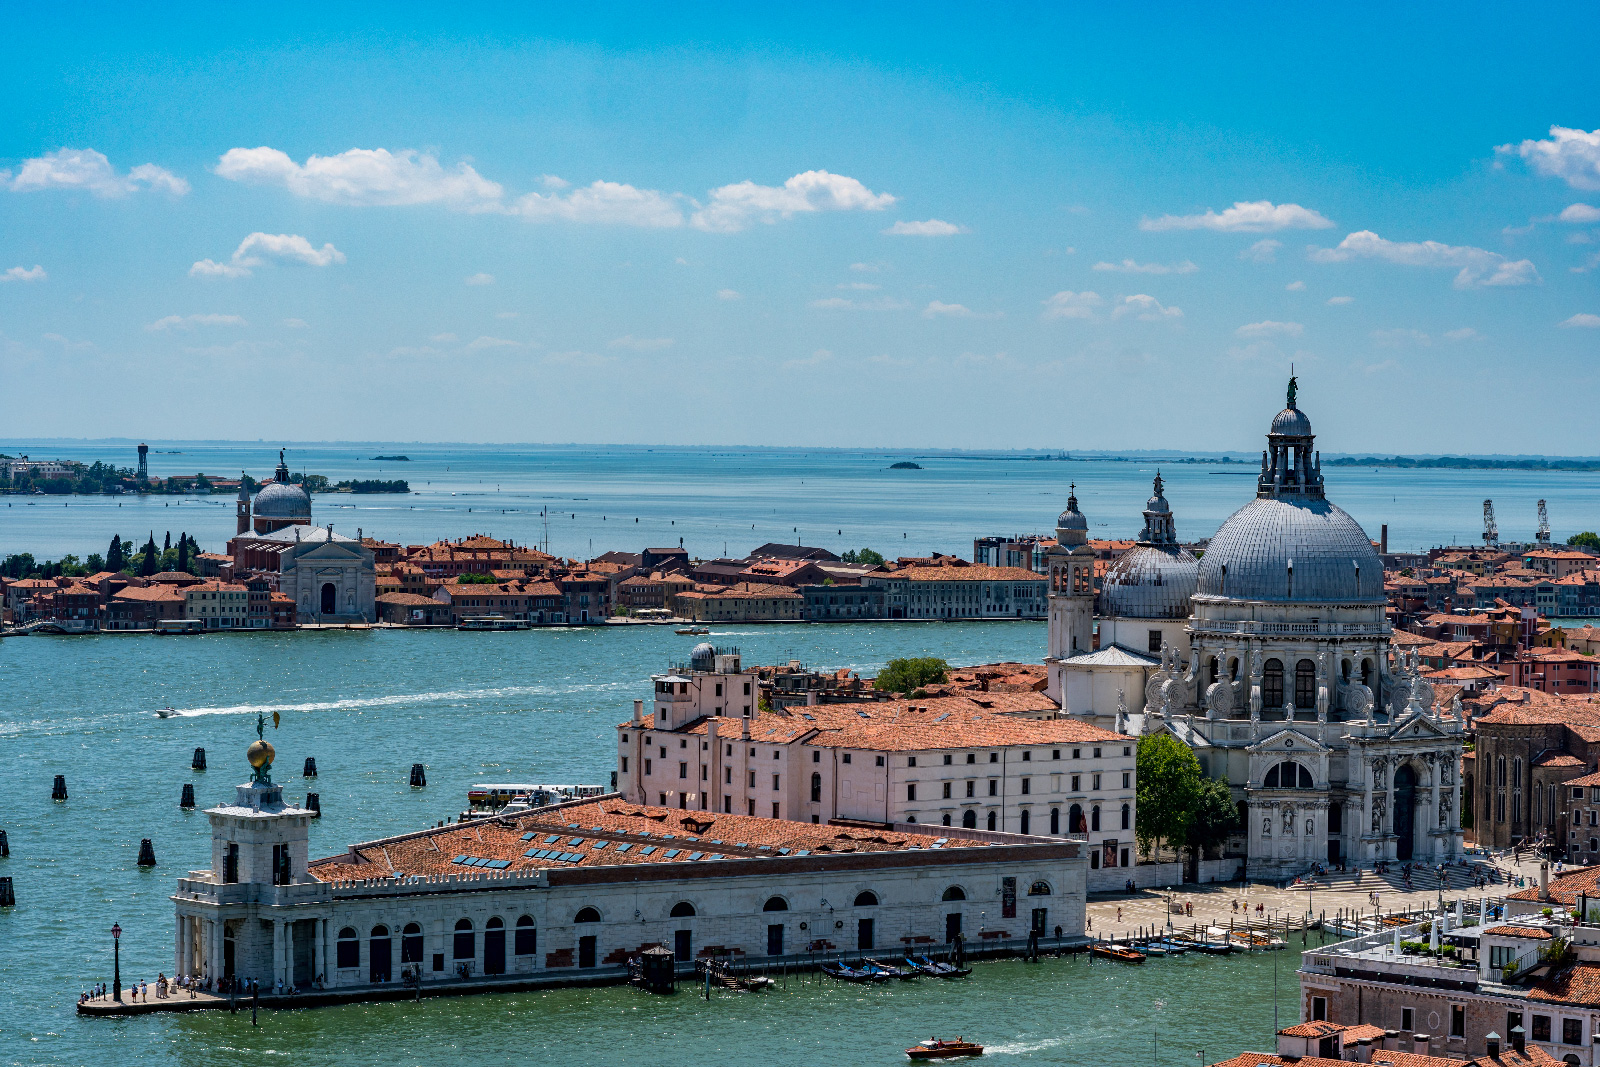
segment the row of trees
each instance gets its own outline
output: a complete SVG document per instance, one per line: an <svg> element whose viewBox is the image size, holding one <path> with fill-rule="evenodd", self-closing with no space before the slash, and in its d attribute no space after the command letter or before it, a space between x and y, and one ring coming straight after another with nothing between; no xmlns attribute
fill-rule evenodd
<svg viewBox="0 0 1600 1067"><path fill-rule="evenodd" d="M201 551L195 539L182 532L175 545L168 530L160 547L155 541L152 532L143 547L114 535L105 555L93 553L82 559L74 554L66 554L56 561L38 560L30 553L10 554L0 560L0 574L11 579L50 579L58 577L80 577L107 571L147 576L164 571L193 572L194 557Z"/></svg>

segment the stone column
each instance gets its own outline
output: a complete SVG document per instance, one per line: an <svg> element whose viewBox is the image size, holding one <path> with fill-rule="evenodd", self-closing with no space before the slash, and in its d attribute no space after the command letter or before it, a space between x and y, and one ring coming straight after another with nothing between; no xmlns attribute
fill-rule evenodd
<svg viewBox="0 0 1600 1067"><path fill-rule="evenodd" d="M224 921L219 917L205 922L209 930L209 951L210 961L207 975L213 982L213 990L221 982L224 972L224 950L223 946L224 928Z"/></svg>
<svg viewBox="0 0 1600 1067"><path fill-rule="evenodd" d="M186 973L185 962L185 949L187 944L188 926L188 916L180 912L176 915L175 928L175 950L173 978Z"/></svg>
<svg viewBox="0 0 1600 1067"><path fill-rule="evenodd" d="M325 941L327 921L324 917L313 920L313 982L319 984L325 983L325 964L326 959L325 950Z"/></svg>
<svg viewBox="0 0 1600 1067"><path fill-rule="evenodd" d="M271 920L273 935L272 960L272 968L269 978L269 989L275 992L278 982L284 979L284 970L283 966L285 934L283 920L275 918Z"/></svg>

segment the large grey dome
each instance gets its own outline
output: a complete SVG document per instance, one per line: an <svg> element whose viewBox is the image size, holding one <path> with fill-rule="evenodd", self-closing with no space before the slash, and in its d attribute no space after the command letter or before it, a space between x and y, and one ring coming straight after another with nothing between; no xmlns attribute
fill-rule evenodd
<svg viewBox="0 0 1600 1067"><path fill-rule="evenodd" d="M311 517L311 502L308 494L301 486L274 481L266 484L256 495L252 508L255 517L264 519L309 521Z"/></svg>
<svg viewBox="0 0 1600 1067"><path fill-rule="evenodd" d="M1367 535L1352 517L1323 498L1295 495L1287 498L1257 498L1235 512L1212 538L1198 568L1198 594L1233 599L1304 602L1384 601L1382 562Z"/></svg>
<svg viewBox="0 0 1600 1067"><path fill-rule="evenodd" d="M1296 407L1287 407L1276 415L1269 430L1270 434L1290 436L1311 436L1313 432L1308 417Z"/></svg>
<svg viewBox="0 0 1600 1067"><path fill-rule="evenodd" d="M1183 619L1191 615L1191 598L1197 587L1199 563L1194 555L1180 547L1142 544L1121 555L1105 573L1097 604L1098 615L1136 618L1165 619Z"/></svg>

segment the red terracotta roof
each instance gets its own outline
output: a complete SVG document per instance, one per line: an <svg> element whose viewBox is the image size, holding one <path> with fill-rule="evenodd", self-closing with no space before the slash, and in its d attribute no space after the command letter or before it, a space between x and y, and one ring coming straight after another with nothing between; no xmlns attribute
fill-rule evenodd
<svg viewBox="0 0 1600 1067"><path fill-rule="evenodd" d="M1545 940L1551 939L1552 935L1548 930L1536 927L1527 927L1511 925L1503 925L1486 929L1482 932L1488 935Z"/></svg>

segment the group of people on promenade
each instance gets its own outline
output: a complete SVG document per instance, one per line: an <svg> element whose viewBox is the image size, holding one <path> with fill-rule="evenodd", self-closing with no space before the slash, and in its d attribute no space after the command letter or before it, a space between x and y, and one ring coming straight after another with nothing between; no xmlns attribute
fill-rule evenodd
<svg viewBox="0 0 1600 1067"><path fill-rule="evenodd" d="M154 997L159 1000L177 996L180 991L188 991L190 999L194 999L201 986L200 982L190 976L179 976L175 979L169 979L161 972L153 986ZM148 1003L152 995L152 984L146 981L133 981L127 989L127 1000L132 1003ZM80 994L79 1004L118 998L117 991L102 983Z"/></svg>

